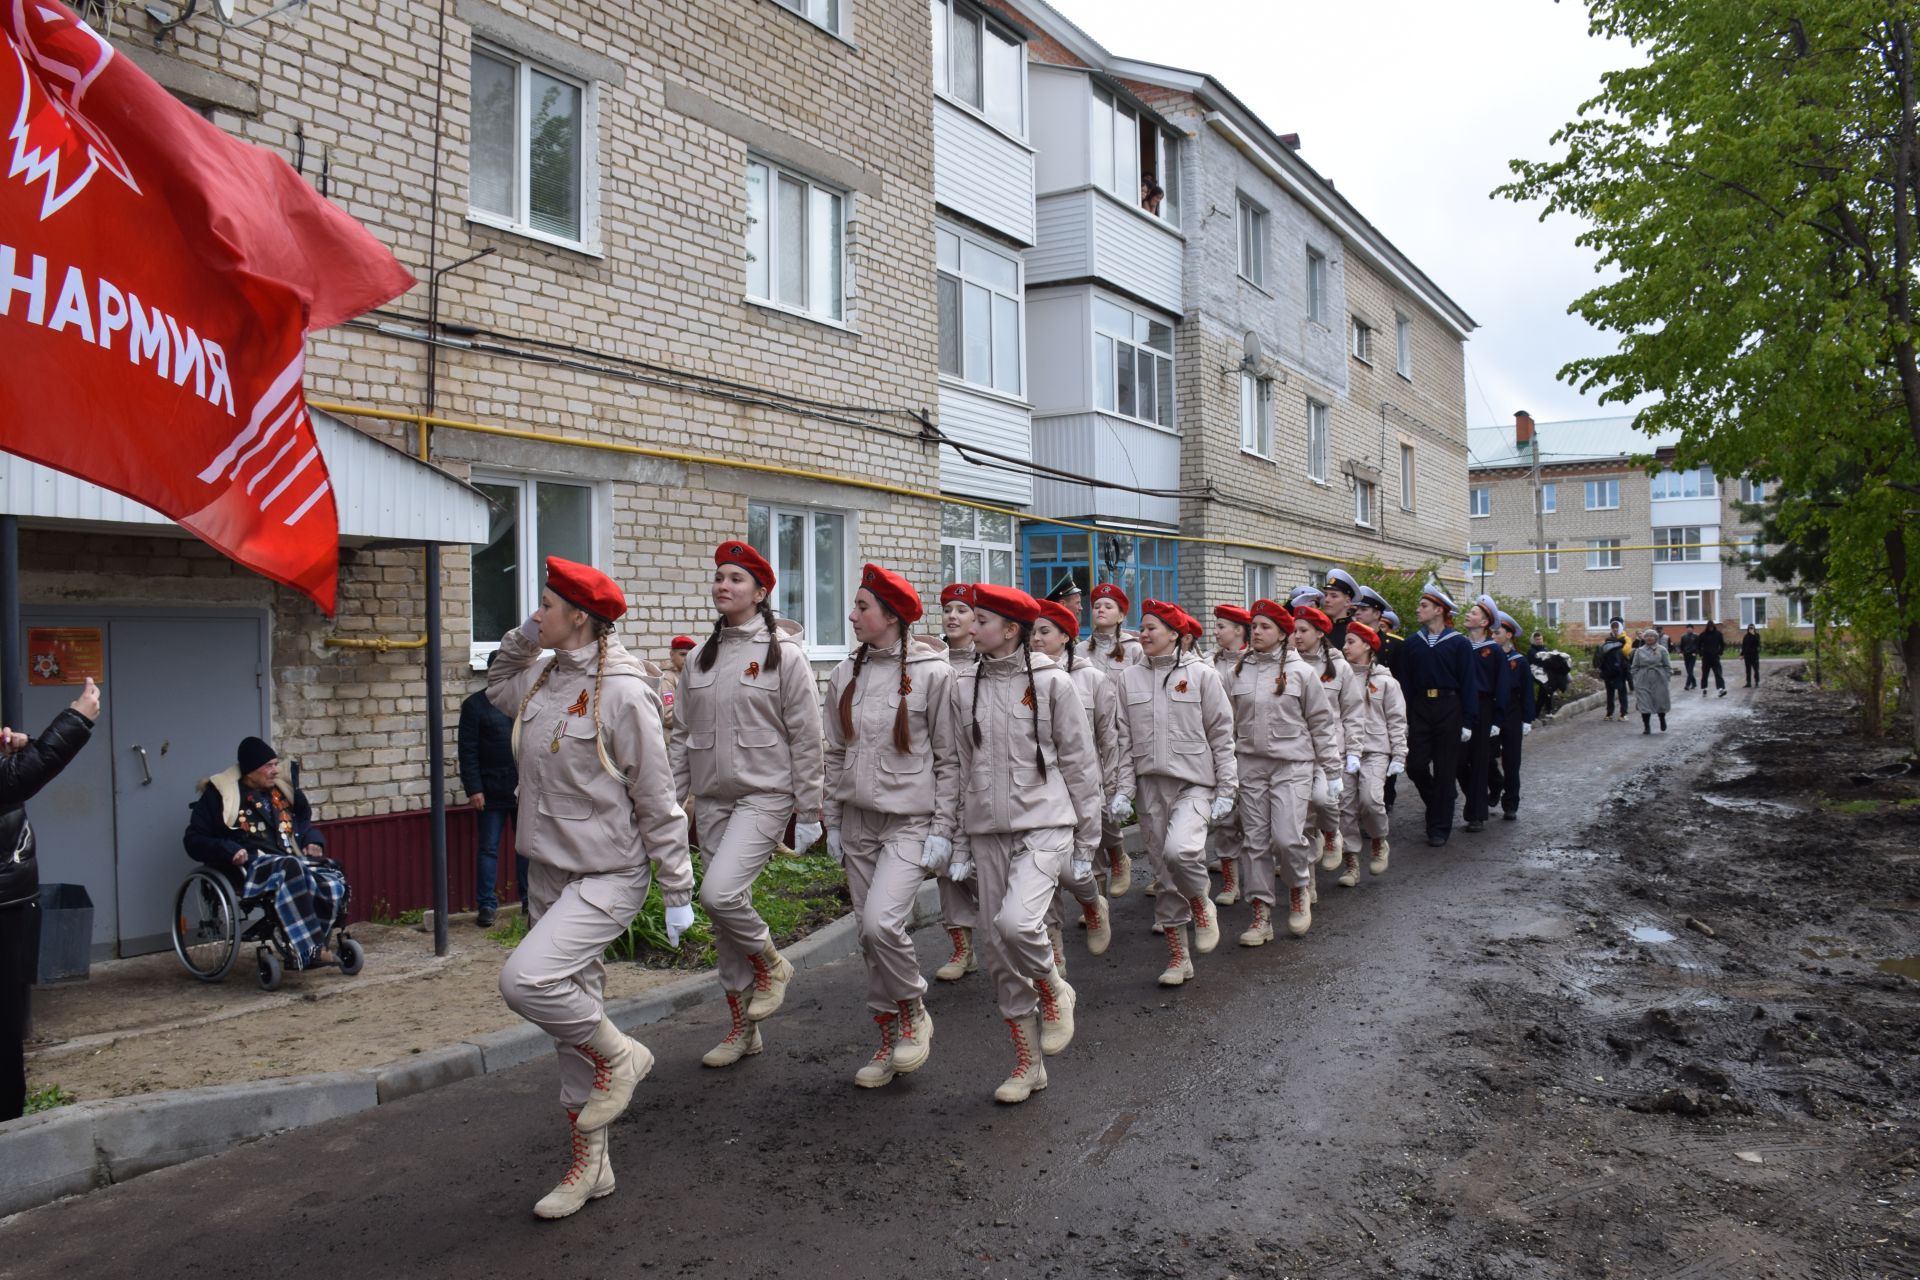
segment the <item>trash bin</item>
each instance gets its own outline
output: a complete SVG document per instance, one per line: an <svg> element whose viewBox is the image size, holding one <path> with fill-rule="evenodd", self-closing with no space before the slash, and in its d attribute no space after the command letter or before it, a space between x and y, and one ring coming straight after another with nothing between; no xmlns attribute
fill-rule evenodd
<svg viewBox="0 0 1920 1280"><path fill-rule="evenodd" d="M39 891L41 933L38 957L37 982L43 984L68 978L85 978L89 975L94 908L87 890L81 884L42 884Z"/></svg>

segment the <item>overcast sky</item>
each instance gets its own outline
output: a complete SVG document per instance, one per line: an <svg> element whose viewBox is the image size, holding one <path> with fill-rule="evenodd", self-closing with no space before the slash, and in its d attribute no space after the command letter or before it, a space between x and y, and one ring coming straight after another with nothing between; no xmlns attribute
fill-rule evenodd
<svg viewBox="0 0 1920 1280"><path fill-rule="evenodd" d="M1469 426L1510 423L1514 409L1527 409L1541 422L1626 412L1555 379L1567 360L1612 349L1612 340L1567 312L1568 303L1595 283L1592 253L1572 243L1580 228L1570 217L1537 222L1538 210L1487 195L1509 177L1509 158L1547 158L1550 137L1596 89L1601 72L1635 60L1631 48L1589 38L1585 5L1574 0L1181 0L1051 0L1057 8L1113 53L1212 74L1278 133L1299 132L1304 156L1481 325L1466 345L1465 405Z"/></svg>

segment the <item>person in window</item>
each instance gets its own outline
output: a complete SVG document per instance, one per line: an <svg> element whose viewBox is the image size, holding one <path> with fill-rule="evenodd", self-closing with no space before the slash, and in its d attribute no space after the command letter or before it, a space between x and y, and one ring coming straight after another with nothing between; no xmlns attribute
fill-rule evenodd
<svg viewBox="0 0 1920 1280"><path fill-rule="evenodd" d="M26 1087L23 1048L30 1006L30 989L37 975L41 924L35 836L23 806L56 777L87 743L100 711L100 691L90 676L72 705L59 713L36 740L8 728L0 729L0 1123L23 1115Z"/></svg>
<svg viewBox="0 0 1920 1280"><path fill-rule="evenodd" d="M1061 602L1039 601L1041 613L1032 627L1032 649L1050 659L1071 677L1088 717L1101 776L1101 805L1103 813L1118 790L1122 750L1117 684L1089 659L1078 653L1078 616ZM1088 951L1095 956L1104 954L1111 941L1109 904L1105 895L1107 879L1105 859L1097 859L1087 876L1064 882L1048 915L1048 930L1058 972L1066 974L1065 951L1061 922L1066 912L1077 911L1087 932Z"/></svg>
<svg viewBox="0 0 1920 1280"><path fill-rule="evenodd" d="M1140 198L1140 205L1147 212L1155 216L1159 216L1164 198L1164 190L1150 175L1142 183Z"/></svg>
<svg viewBox="0 0 1920 1280"><path fill-rule="evenodd" d="M867 1006L879 1031L880 1047L854 1077L858 1087L879 1088L927 1063L934 1027L923 1000L927 989L909 931L916 894L928 872L944 872L950 865L958 799L958 759L954 742L954 669L942 647L909 631L924 612L917 592L903 577L876 564L865 565L849 618L858 649L833 670L825 694L824 817L828 849L845 870L867 970Z"/></svg>
<svg viewBox="0 0 1920 1280"><path fill-rule="evenodd" d="M1145 661L1138 635L1123 626L1130 607L1129 597L1114 583L1099 583L1091 591L1091 635L1087 643L1087 654L1097 667L1116 680L1127 665ZM1121 824L1127 815L1116 816L1109 810L1103 814L1101 844L1103 857L1109 862L1107 895L1110 900L1125 896L1131 888L1131 859L1124 847Z"/></svg>
<svg viewBox="0 0 1920 1280"><path fill-rule="evenodd" d="M955 982L978 970L978 958L974 943L975 930L978 923L978 905L974 884L955 880L943 869L937 880L944 929L950 939L952 950L950 956L934 973L939 981ZM971 584L950 583L943 588L940 598L942 610L942 628L948 659L956 672L970 667L977 661L973 637L973 612L970 602Z"/></svg>
<svg viewBox="0 0 1920 1280"><path fill-rule="evenodd" d="M512 742L513 721L491 703L484 687L463 700L459 716L457 738L459 771L462 785L477 816L476 882L477 927L485 929L495 924L498 906L496 892L498 852L506 827L516 810L518 781ZM523 913L526 909L528 865L525 856L516 854L516 882ZM495 664L499 650L488 656L488 670Z"/></svg>
<svg viewBox="0 0 1920 1280"><path fill-rule="evenodd" d="M1700 675L1700 687L1703 698L1708 695L1708 683L1711 678L1718 686L1719 695L1724 698L1727 692L1721 663L1726 647L1726 639L1716 623L1709 621L1701 633L1698 650L1701 664Z"/></svg>
<svg viewBox="0 0 1920 1280"><path fill-rule="evenodd" d="M1759 633L1754 625L1749 625L1746 629L1741 642L1741 651L1745 674L1745 683L1742 687L1757 687L1760 683L1760 651L1761 645Z"/></svg>
<svg viewBox="0 0 1920 1280"><path fill-rule="evenodd" d="M807 851L822 839L822 731L818 693L797 622L776 617L768 600L777 580L773 567L744 541L728 541L717 547L711 594L719 614L712 633L689 664L678 698L670 748L677 797L693 804L704 868L699 899L713 925L718 972L731 1016L729 1032L703 1060L709 1067L726 1068L762 1049L760 1024L780 1009L794 973L753 904L752 888L794 820L794 847Z"/></svg>

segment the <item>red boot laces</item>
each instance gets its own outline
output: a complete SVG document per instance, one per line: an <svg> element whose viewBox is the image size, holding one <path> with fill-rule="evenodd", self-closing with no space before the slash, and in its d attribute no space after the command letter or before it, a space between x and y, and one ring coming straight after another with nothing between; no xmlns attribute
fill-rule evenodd
<svg viewBox="0 0 1920 1280"><path fill-rule="evenodd" d="M1042 980L1035 983L1036 991L1043 1020L1051 1022L1058 1020L1057 994L1051 980Z"/></svg>
<svg viewBox="0 0 1920 1280"><path fill-rule="evenodd" d="M1081 903L1085 923L1091 929L1097 929L1100 925L1100 915L1097 903Z"/></svg>
<svg viewBox="0 0 1920 1280"><path fill-rule="evenodd" d="M953 947L953 952L949 959L948 963L963 964L965 960L967 951L967 945L964 930L957 928L947 930L952 941Z"/></svg>
<svg viewBox="0 0 1920 1280"><path fill-rule="evenodd" d="M1012 1039L1016 1047L1016 1064L1013 1076L1022 1076L1030 1072L1033 1062L1030 1047L1019 1023L1012 1019L1006 1019Z"/></svg>
<svg viewBox="0 0 1920 1280"><path fill-rule="evenodd" d="M1207 899L1203 897L1190 898L1190 907L1192 911L1196 927L1207 928L1210 924L1210 917L1207 910Z"/></svg>
<svg viewBox="0 0 1920 1280"><path fill-rule="evenodd" d="M1307 892L1304 888L1296 888L1290 890L1290 910L1292 914L1301 914L1306 910Z"/></svg>
<svg viewBox="0 0 1920 1280"><path fill-rule="evenodd" d="M593 1090L603 1092L607 1091L611 1078L611 1066L607 1059L587 1045L577 1046L579 1052L594 1065Z"/></svg>
<svg viewBox="0 0 1920 1280"><path fill-rule="evenodd" d="M570 1122L572 1157L572 1163L561 1180L562 1185L572 1184L580 1179L586 1172L590 1157L590 1151L587 1138L575 1125L578 1113L570 1113Z"/></svg>
<svg viewBox="0 0 1920 1280"><path fill-rule="evenodd" d="M900 1041L910 1041L914 1039L915 1021L912 1001L903 1001L898 1003L898 1019L895 1034ZM875 1015L877 1020L884 1015Z"/></svg>
<svg viewBox="0 0 1920 1280"><path fill-rule="evenodd" d="M755 972L754 983L756 991L763 994L770 991L772 983L772 970L761 954L756 954L750 959Z"/></svg>
<svg viewBox="0 0 1920 1280"><path fill-rule="evenodd" d="M726 999L729 1006L732 1024L729 1032L722 1043L729 1043L741 1037L748 1028L748 1023L744 1015L744 1009L738 996L732 992L726 992Z"/></svg>
<svg viewBox="0 0 1920 1280"><path fill-rule="evenodd" d="M872 1016L881 1032L881 1045L871 1060L875 1063L890 1059L893 1043L895 1014L877 1013Z"/></svg>

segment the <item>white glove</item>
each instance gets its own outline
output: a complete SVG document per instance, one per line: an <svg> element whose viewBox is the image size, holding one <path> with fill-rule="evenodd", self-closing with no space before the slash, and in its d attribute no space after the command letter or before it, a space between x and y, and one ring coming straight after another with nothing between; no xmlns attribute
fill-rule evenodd
<svg viewBox="0 0 1920 1280"><path fill-rule="evenodd" d="M1076 882L1083 882L1091 879L1093 872L1093 864L1090 859L1084 860L1076 857L1072 863L1071 869L1072 879Z"/></svg>
<svg viewBox="0 0 1920 1280"><path fill-rule="evenodd" d="M948 837L933 835L927 838L923 845L921 864L924 870L937 871L949 865L953 849L952 842Z"/></svg>
<svg viewBox="0 0 1920 1280"><path fill-rule="evenodd" d="M948 867L948 878L955 883L963 883L973 878L974 872L974 865L971 860L951 861Z"/></svg>
<svg viewBox="0 0 1920 1280"><path fill-rule="evenodd" d="M1501 732L1501 727L1497 724L1490 726L1489 736L1493 738L1499 737Z"/></svg>
<svg viewBox="0 0 1920 1280"><path fill-rule="evenodd" d="M816 821L796 823L794 831L794 848L796 852L804 853L820 840L824 834L823 825Z"/></svg>
<svg viewBox="0 0 1920 1280"><path fill-rule="evenodd" d="M1210 813L1210 822L1216 824L1224 820L1232 813L1235 806L1235 799L1230 796L1219 796L1213 800Z"/></svg>
<svg viewBox="0 0 1920 1280"><path fill-rule="evenodd" d="M1335 775L1329 777L1327 781L1327 792L1330 799L1336 801L1340 799L1344 790L1344 784L1341 776Z"/></svg>
<svg viewBox="0 0 1920 1280"><path fill-rule="evenodd" d="M665 911L665 927L669 945L677 946L682 935L691 928L694 922L694 913L691 903L677 906L666 906Z"/></svg>
<svg viewBox="0 0 1920 1280"><path fill-rule="evenodd" d="M1398 776L1404 773L1405 766L1403 761L1397 759L1390 761L1386 771L1388 777Z"/></svg>
<svg viewBox="0 0 1920 1280"><path fill-rule="evenodd" d="M1462 726L1460 739L1462 743L1470 743L1474 731L1469 727Z"/></svg>
<svg viewBox="0 0 1920 1280"><path fill-rule="evenodd" d="M1114 823L1119 824L1132 814L1133 805L1130 797L1122 794L1115 796L1108 806L1108 815Z"/></svg>
<svg viewBox="0 0 1920 1280"><path fill-rule="evenodd" d="M1523 737L1530 734L1533 728L1533 724L1530 722L1525 722L1522 729L1523 733Z"/></svg>
<svg viewBox="0 0 1920 1280"><path fill-rule="evenodd" d="M825 837L829 853L835 862L843 867L845 863L840 830L836 828L827 828Z"/></svg>
<svg viewBox="0 0 1920 1280"><path fill-rule="evenodd" d="M1349 753L1345 758L1345 772L1351 774L1357 774L1361 768L1361 761L1359 756L1355 754Z"/></svg>

